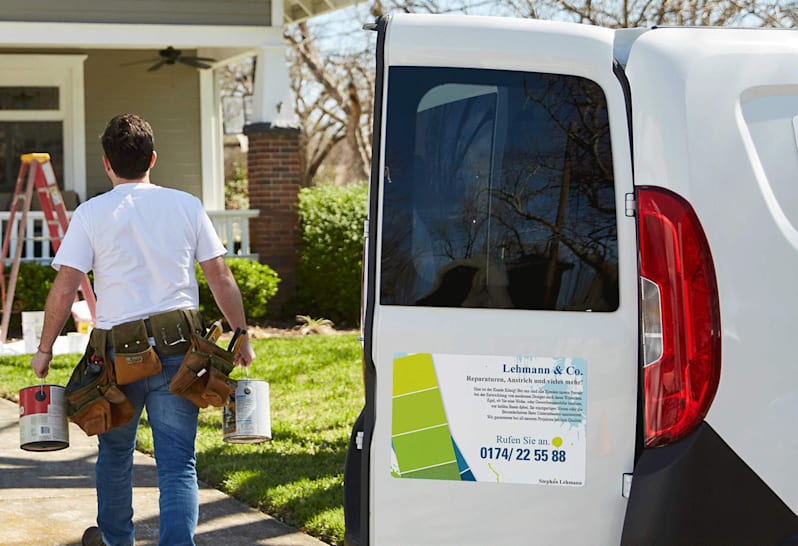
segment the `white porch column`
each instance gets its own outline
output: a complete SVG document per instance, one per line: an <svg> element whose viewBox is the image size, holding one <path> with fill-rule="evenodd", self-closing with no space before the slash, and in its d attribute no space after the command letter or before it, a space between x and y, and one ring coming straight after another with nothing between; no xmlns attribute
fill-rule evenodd
<svg viewBox="0 0 798 546"><path fill-rule="evenodd" d="M262 46L257 49L254 87L253 106L253 118L252 123L268 123L274 126L298 126L298 121L294 111L285 46L268 44Z"/></svg>
<svg viewBox="0 0 798 546"><path fill-rule="evenodd" d="M200 94L200 111L202 158L202 202L207 210L225 210L224 191L224 163L223 154L221 109L219 92L215 69L199 70Z"/></svg>

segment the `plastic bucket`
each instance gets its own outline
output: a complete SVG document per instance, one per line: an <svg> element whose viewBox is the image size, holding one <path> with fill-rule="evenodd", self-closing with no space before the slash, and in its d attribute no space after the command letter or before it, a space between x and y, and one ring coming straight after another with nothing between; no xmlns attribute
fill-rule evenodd
<svg viewBox="0 0 798 546"><path fill-rule="evenodd" d="M20 417L19 427L20 431L20 446L23 450L32 451L53 451L63 449L69 446L68 425L65 396L65 388L55 385L39 385L21 389L19 395Z"/></svg>
<svg viewBox="0 0 798 546"><path fill-rule="evenodd" d="M271 439L271 427L269 397L269 384L265 381L245 379L237 380L237 386L235 392L230 395L229 403L223 407L223 421L224 441L230 443L260 443Z"/></svg>
<svg viewBox="0 0 798 546"><path fill-rule="evenodd" d="M21 313L22 323L22 330L24 347L27 354L32 354L37 352L39 343L44 319L44 311L24 311Z"/></svg>

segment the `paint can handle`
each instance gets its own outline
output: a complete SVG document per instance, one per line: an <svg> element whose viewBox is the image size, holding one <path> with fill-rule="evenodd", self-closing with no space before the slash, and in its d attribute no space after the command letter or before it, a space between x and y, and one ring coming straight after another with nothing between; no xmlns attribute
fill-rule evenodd
<svg viewBox="0 0 798 546"><path fill-rule="evenodd" d="M40 386L39 390L34 396L34 397L38 402L42 402L46 399L46 395L44 391L44 378L40 378Z"/></svg>

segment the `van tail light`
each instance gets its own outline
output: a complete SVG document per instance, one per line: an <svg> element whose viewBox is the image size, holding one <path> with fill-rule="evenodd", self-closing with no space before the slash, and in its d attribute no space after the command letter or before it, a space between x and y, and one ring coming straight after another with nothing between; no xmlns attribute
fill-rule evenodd
<svg viewBox="0 0 798 546"><path fill-rule="evenodd" d="M638 193L641 293L641 346L644 374L645 447L655 447L670 444L685 436L701 423L713 400L720 378L720 318L715 270L707 239L692 207L681 197L662 188L640 186Z"/></svg>

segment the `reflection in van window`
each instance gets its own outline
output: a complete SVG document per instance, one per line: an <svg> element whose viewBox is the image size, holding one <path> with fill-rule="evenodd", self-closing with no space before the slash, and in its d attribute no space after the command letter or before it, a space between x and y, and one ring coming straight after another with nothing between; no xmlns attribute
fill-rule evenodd
<svg viewBox="0 0 798 546"><path fill-rule="evenodd" d="M380 301L382 305L611 311L618 307L618 268L615 199L608 116L604 94L598 85L581 77L492 70L392 67L389 72L381 260Z"/></svg>

